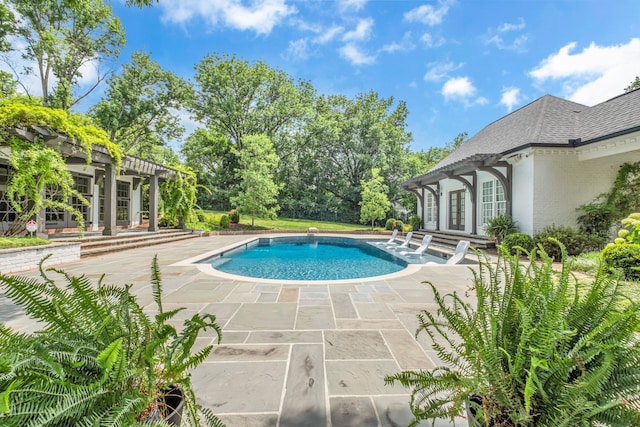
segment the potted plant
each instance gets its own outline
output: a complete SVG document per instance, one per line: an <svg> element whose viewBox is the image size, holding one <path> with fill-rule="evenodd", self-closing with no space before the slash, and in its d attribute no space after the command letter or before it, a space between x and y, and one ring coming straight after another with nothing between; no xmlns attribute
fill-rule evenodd
<svg viewBox="0 0 640 427"><path fill-rule="evenodd" d="M502 214L488 220L484 226L484 230L487 235L492 238L496 240L498 244L509 234L517 232L517 227L515 222L511 216Z"/></svg>
<svg viewBox="0 0 640 427"><path fill-rule="evenodd" d="M161 299L162 289L157 257L153 258L151 272L151 290L156 307L153 315L146 313L131 291L131 285L122 286L105 284L102 277L96 285L85 276L75 277L55 268L40 269L41 280L24 277L0 276L0 287L7 296L43 327L33 334L18 333L0 324L0 426L93 426L178 425L182 419L189 426L223 425L209 410L198 407L188 371L202 362L211 353L212 345L192 353L198 334L209 328L215 330L219 343L221 331L213 314L196 314L185 320L179 332L171 322L182 309L164 310Z"/></svg>
<svg viewBox="0 0 640 427"><path fill-rule="evenodd" d="M640 343L634 334L640 329L640 304L624 296L621 283L602 268L594 279L579 280L572 274L565 249L561 271L552 269L552 259L541 250L528 253L529 262L519 262L519 254L511 255L501 246L497 262L492 262L485 256L479 255L480 266L474 272L474 299L455 293L443 295L431 284L438 310L423 311L418 317L419 327L416 333L427 332L443 365L431 371L406 371L385 377L386 383L399 383L412 389L410 403L415 422L467 415L471 426L623 426L640 426Z"/></svg>

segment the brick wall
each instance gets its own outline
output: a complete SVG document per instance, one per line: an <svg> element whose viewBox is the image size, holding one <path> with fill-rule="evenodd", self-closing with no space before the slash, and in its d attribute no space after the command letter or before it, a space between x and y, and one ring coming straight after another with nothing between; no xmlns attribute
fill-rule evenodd
<svg viewBox="0 0 640 427"><path fill-rule="evenodd" d="M15 273L28 270L36 269L42 259L47 255L52 254L45 262L43 266L52 266L78 260L80 259L80 244L68 244L60 243L28 248L4 249L0 251L0 273L3 274Z"/></svg>

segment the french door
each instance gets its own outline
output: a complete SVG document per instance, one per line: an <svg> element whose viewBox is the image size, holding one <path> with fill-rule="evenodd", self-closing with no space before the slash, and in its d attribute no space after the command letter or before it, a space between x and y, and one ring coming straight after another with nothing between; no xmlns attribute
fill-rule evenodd
<svg viewBox="0 0 640 427"><path fill-rule="evenodd" d="M458 190L456 191L449 192L449 224L448 228L452 230L464 230L465 226L465 205L464 190Z"/></svg>

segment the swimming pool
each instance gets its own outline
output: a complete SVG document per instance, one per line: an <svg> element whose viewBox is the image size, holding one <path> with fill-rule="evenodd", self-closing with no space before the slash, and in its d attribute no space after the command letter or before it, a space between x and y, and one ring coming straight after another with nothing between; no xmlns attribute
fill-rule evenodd
<svg viewBox="0 0 640 427"><path fill-rule="evenodd" d="M259 238L201 261L199 263L207 263L217 270L228 274L265 279L298 280L339 280L381 276L398 272L406 268L409 262L360 239L326 236L287 236L279 237Z"/></svg>

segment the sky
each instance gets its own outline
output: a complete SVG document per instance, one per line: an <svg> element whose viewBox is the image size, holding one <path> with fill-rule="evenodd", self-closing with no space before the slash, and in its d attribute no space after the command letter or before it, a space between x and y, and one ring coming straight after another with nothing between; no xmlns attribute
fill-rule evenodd
<svg viewBox="0 0 640 427"><path fill-rule="evenodd" d="M195 65L208 54L216 53L233 55L250 62L261 60L271 67L282 70L296 80L308 80L320 94L341 94L353 98L359 93L376 92L382 97L406 102L408 108L407 129L412 135L411 149L416 151L446 144L462 132L473 135L490 123L546 94L552 95L588 105L593 105L621 94L640 72L640 0L435 0L162 0L151 8L126 7L121 1L114 0L114 14L121 19L127 35L127 45L119 59L121 63L128 62L133 51L143 50L162 66L187 79L193 79ZM198 126L185 116L185 123L190 130Z"/></svg>

